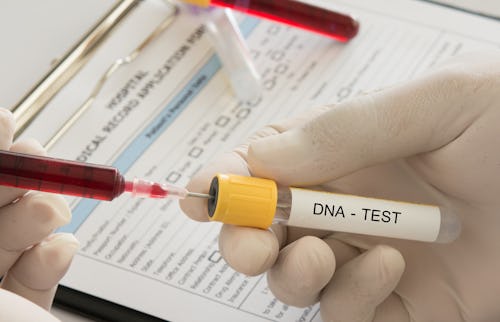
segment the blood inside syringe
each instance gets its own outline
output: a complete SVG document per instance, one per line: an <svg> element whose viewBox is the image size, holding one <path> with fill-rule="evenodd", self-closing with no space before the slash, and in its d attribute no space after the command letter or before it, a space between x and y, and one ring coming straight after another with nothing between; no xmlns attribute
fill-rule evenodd
<svg viewBox="0 0 500 322"><path fill-rule="evenodd" d="M176 198L181 199L191 196L205 198L210 198L210 195L189 192L185 188L173 185L159 183L141 179L130 181L125 180L124 176L114 167L31 155L0 150L0 185L31 190L36 190L54 193L103 200L113 200L124 192L128 192L137 197L152 198Z"/></svg>

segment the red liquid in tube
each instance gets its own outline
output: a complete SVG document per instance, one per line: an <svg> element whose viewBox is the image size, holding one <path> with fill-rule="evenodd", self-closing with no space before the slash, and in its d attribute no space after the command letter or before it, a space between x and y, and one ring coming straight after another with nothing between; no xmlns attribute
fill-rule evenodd
<svg viewBox="0 0 500 322"><path fill-rule="evenodd" d="M239 0L211 0L209 4L229 8L262 18L268 19L311 31L330 37L340 41L344 42L352 38L358 33L359 27L359 23L352 17L348 15L332 11L297 1L289 0L249 0L245 1Z"/></svg>

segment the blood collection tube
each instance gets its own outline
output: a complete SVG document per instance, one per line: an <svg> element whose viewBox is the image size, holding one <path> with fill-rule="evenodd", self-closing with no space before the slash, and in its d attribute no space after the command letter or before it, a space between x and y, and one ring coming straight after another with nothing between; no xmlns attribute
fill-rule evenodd
<svg viewBox="0 0 500 322"><path fill-rule="evenodd" d="M456 239L460 233L461 225L457 217L451 212L444 208L436 206L395 201L342 194L287 187L278 187L274 181L260 178L223 174L219 174L212 179L209 193L213 198L208 199L208 212L210 221L218 221L229 224L266 229L274 223L279 223L297 227L371 235L429 242L447 243Z"/></svg>
<svg viewBox="0 0 500 322"><path fill-rule="evenodd" d="M300 28L327 36L335 39L344 42L354 37L358 32L359 28L359 24L357 20L351 16L308 4L300 1L292 0L184 0L182 1L201 6L206 6L213 5L233 9L251 15Z"/></svg>
<svg viewBox="0 0 500 322"><path fill-rule="evenodd" d="M259 99L262 93L261 78L253 61L249 50L240 31L235 18L230 9L213 8L215 7L203 8L197 6L185 5L186 11L199 18L205 26L209 36L211 43L220 59L235 95L240 101L249 102Z"/></svg>
<svg viewBox="0 0 500 322"><path fill-rule="evenodd" d="M189 196L207 198L208 195L189 192L185 188L167 184L163 184L137 178L131 181L127 181L117 168L106 166L25 154L0 150L0 185L32 190L36 190L55 193L102 200L113 200L124 192L128 192L137 197L154 198L173 198L182 199Z"/></svg>

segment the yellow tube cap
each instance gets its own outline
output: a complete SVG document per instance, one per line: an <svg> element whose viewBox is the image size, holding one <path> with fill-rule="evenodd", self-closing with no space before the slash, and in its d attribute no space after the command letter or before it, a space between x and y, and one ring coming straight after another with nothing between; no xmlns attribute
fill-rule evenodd
<svg viewBox="0 0 500 322"><path fill-rule="evenodd" d="M208 203L209 220L222 222L228 224L266 229L271 225L276 211L277 201L277 187L275 182L271 180L259 178L224 174L218 174L213 179L210 188L210 195L215 196Z"/></svg>
<svg viewBox="0 0 500 322"><path fill-rule="evenodd" d="M183 2L198 6L206 7L210 5L210 0L182 0Z"/></svg>

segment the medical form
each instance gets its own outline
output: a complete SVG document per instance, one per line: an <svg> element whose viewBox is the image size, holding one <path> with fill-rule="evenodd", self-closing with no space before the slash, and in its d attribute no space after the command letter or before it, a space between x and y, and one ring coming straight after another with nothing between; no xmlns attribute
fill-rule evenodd
<svg viewBox="0 0 500 322"><path fill-rule="evenodd" d="M314 106L332 104L415 77L450 57L466 51L499 48L500 22L495 20L422 2L402 0L371 0L331 1L323 0L316 3L352 14L360 20L360 33L348 43L342 43L304 31L238 14L240 27L247 40L255 64L262 77L264 91L261 98L250 102L239 102L231 92L220 62L205 36L206 31L189 17L181 15L136 61L110 80L87 112L48 152L52 156L87 162L112 165L131 178L135 176L183 186L204 164L241 143L255 130L273 121L304 111ZM292 307L279 302L268 289L265 275L251 277L234 271L225 263L218 249L219 224L194 222L182 214L176 201L137 199L122 196L112 202L73 198L68 199L73 211L72 222L61 230L74 233L82 245L61 285L170 321L321 321L318 305L302 308ZM95 57L50 104L23 135L40 139L42 143L52 135L46 124L62 124L74 108L83 101L95 79L105 68L116 51L143 37L137 29L151 30L161 18L160 4L148 6L145 1L143 8L102 47Z"/></svg>

